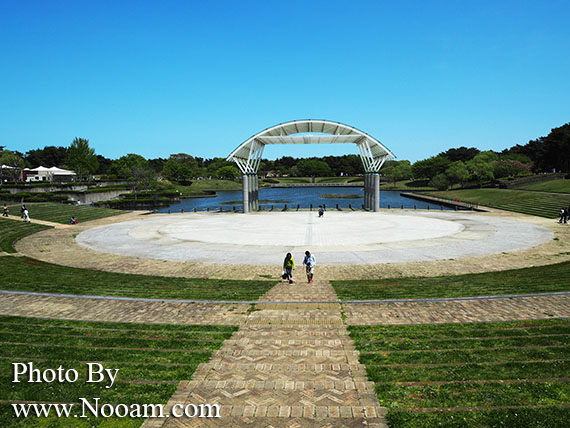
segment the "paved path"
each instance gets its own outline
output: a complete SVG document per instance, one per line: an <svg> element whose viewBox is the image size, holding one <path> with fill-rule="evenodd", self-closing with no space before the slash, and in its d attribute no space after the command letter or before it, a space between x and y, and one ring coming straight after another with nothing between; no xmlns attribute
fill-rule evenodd
<svg viewBox="0 0 570 428"><path fill-rule="evenodd" d="M64 225L59 223L42 220L35 219L31 219L31 222L36 224L47 225L45 226L59 227L57 228L72 226L70 225ZM23 221L22 217L13 215L8 215L7 219L9 219L20 221L24 222ZM2 217L5 218L7 217Z"/></svg>
<svg viewBox="0 0 570 428"><path fill-rule="evenodd" d="M283 305L259 305L242 326L207 363L199 366L190 381L181 382L168 404L220 404L222 418L211 420L197 419L148 419L142 428L175 427L357 427L385 427L385 409L379 406L372 382L368 382L365 369L358 361L358 354L342 320L340 304L334 303L320 305L292 304ZM259 301L335 301L336 296L328 281L318 281L310 285L300 283L293 285L281 283L261 297Z"/></svg>

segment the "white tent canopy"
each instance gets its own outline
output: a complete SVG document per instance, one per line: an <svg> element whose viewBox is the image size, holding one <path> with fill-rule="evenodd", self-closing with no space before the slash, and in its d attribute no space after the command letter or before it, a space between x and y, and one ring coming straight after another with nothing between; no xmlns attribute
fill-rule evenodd
<svg viewBox="0 0 570 428"><path fill-rule="evenodd" d="M396 158L392 152L376 139L357 129L341 123L324 120L306 119L308 120L299 120L283 123L266 129L251 137L239 146L228 156L227 160L236 162L243 174L257 174L264 147L268 144L315 144L352 143L356 144L366 172L378 172L385 160Z"/></svg>
<svg viewBox="0 0 570 428"><path fill-rule="evenodd" d="M62 169L54 166L54 167L47 168L47 167L40 166L36 168L25 168L24 171L31 171L40 174L64 175L77 175L74 171Z"/></svg>

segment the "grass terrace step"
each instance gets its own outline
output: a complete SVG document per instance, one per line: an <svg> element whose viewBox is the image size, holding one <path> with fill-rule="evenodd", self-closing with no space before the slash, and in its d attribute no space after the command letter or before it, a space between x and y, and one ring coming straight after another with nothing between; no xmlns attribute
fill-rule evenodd
<svg viewBox="0 0 570 428"><path fill-rule="evenodd" d="M0 427L53 426L71 426L65 418L58 419L53 415L47 418L15 418L10 404L31 401L46 403L78 403L81 396L90 400L98 396L101 403L116 404L120 403L165 404L174 392L180 379L190 379L197 366L208 361L213 351L221 346L223 340L230 337L236 327L206 326L150 325L139 324L64 321L2 316L0 320L0 342L0 382L9 387L0 389L0 400L4 401L0 410ZM26 382L12 383L12 362L34 363L34 369L57 369L60 365L65 369L76 369L80 377L77 382L30 383ZM99 362L107 369L119 369L116 381L112 388L107 388L101 383L86 383L86 362ZM73 418L73 426L86 427L139 427L144 419L120 418ZM217 338L213 341L209 334L215 334ZM204 331L209 332L204 336L197 335ZM29 330L36 330L32 335Z"/></svg>
<svg viewBox="0 0 570 428"><path fill-rule="evenodd" d="M412 277L371 280L339 280L330 282L341 300L389 299L430 298L460 297L490 295L525 294L570 291L570 283L560 279L570 277L570 261L551 265L485 273L430 277Z"/></svg>
<svg viewBox="0 0 570 428"><path fill-rule="evenodd" d="M128 274L89 270L63 266L47 263L26 257L5 257L0 259L0 277L4 278L1 289L8 290L85 295L115 296L149 298L213 300L256 300L276 284L272 281L199 279Z"/></svg>
<svg viewBox="0 0 570 428"><path fill-rule="evenodd" d="M558 193L560 194L551 194L539 193L528 191L497 189L465 189L463 190L454 190L442 192L432 191L426 194L454 200L459 200L473 202L481 205L549 218L556 218L559 214L560 209L570 205L570 194Z"/></svg>
<svg viewBox="0 0 570 428"><path fill-rule="evenodd" d="M361 351L360 362L365 364L369 379L375 383L375 388L380 404L389 408L387 417L390 426L409 428L438 426L453 427L513 427L540 426L556 428L566 427L570 408L570 363L568 339L570 320L566 319L490 323L401 326L350 326L349 330L357 348Z"/></svg>
<svg viewBox="0 0 570 428"><path fill-rule="evenodd" d="M126 213L127 211L87 206L85 205L74 205L54 203L33 203L25 205L29 211L30 217L32 221L35 219L64 224L68 224L73 215L79 222L83 222L92 220L116 215ZM9 207L11 213L19 212L21 205L13 205Z"/></svg>
<svg viewBox="0 0 570 428"><path fill-rule="evenodd" d="M21 238L30 234L43 230L51 228L52 227L33 223L25 223L24 221L20 221L4 218L0 222L0 250L9 253L15 253L16 251L13 246L16 241Z"/></svg>

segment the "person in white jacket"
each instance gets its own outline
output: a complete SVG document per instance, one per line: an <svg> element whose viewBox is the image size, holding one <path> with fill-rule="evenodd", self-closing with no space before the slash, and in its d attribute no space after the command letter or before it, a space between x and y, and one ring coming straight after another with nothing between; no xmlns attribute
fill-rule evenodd
<svg viewBox="0 0 570 428"><path fill-rule="evenodd" d="M307 279L308 279L308 283L312 283L313 281L314 272L314 268L316 264L315 257L307 250L305 253L305 257L303 263L306 269Z"/></svg>

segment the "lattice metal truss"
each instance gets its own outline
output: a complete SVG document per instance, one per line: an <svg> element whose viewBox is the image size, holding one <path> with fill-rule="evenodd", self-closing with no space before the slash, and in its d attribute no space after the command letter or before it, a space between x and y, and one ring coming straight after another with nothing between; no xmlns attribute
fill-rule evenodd
<svg viewBox="0 0 570 428"><path fill-rule="evenodd" d="M395 158L392 152L376 139L357 129L341 123L323 120L315 120L309 119L289 122L280 124L267 129L251 137L239 146L228 156L227 160L235 162L243 174L257 174L264 147L268 144L320 144L343 143L356 143L366 173L378 172L386 160Z"/></svg>

